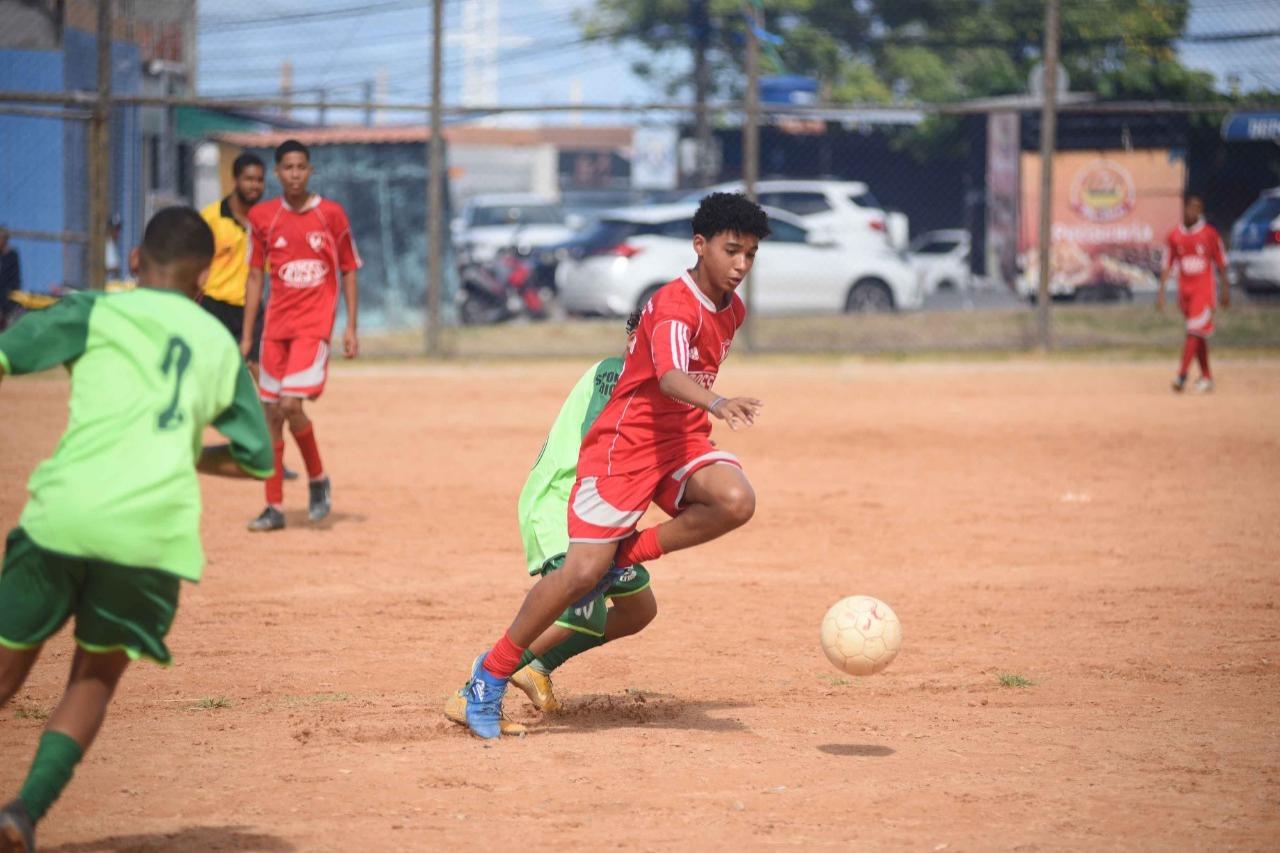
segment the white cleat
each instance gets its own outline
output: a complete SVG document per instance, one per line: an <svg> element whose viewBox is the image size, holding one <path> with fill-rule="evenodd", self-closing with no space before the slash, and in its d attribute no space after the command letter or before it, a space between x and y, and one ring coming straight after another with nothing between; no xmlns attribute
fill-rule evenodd
<svg viewBox="0 0 1280 853"><path fill-rule="evenodd" d="M1203 394L1212 392L1214 388L1214 384L1212 380L1207 378L1201 378L1194 384L1194 391L1198 394Z"/></svg>

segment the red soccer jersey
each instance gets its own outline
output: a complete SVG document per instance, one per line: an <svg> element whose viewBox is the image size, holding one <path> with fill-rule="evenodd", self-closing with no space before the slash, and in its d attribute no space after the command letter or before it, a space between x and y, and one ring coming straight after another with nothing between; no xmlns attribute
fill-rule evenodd
<svg viewBox="0 0 1280 853"><path fill-rule="evenodd" d="M672 368L684 371L705 388L712 389L720 365L728 355L734 334L745 318L745 305L735 293L728 306L718 309L698 288L687 272L658 291L646 306L624 361L624 366L612 396L583 441L578 464L578 477L623 474L640 470L673 468L686 463L689 447L703 448L711 429L709 415L701 409L666 396L659 388L659 379Z"/></svg>
<svg viewBox="0 0 1280 853"><path fill-rule="evenodd" d="M315 194L301 210L295 210L281 197L262 202L250 209L249 218L252 231L250 265L252 270L269 266L271 277L270 293L264 319L263 338L275 340L301 338L329 339L333 331L339 288L338 272L346 273L363 265L356 249L345 212L339 204Z"/></svg>
<svg viewBox="0 0 1280 853"><path fill-rule="evenodd" d="M1179 292L1202 291L1214 292L1214 266L1226 268L1226 260L1222 241L1217 231L1210 225L1201 220L1189 229L1181 225L1171 230L1167 241L1170 263L1179 270Z"/></svg>

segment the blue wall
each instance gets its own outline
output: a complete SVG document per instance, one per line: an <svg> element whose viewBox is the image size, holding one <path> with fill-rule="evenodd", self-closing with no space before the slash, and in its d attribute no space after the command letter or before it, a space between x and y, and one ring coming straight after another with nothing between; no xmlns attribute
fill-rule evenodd
<svg viewBox="0 0 1280 853"><path fill-rule="evenodd" d="M0 115L0 223L16 229L63 231L65 215L63 122L59 120ZM51 51L2 50L0 54L0 89L27 91L59 91L63 89L63 53ZM62 281L63 255L61 244L54 242L14 239L13 244L20 254L24 289L42 291Z"/></svg>
<svg viewBox="0 0 1280 853"><path fill-rule="evenodd" d="M87 231L88 218L87 127L86 121L31 118L0 114L0 223L16 229L48 231ZM0 89L46 92L96 88L96 48L92 35L68 28L64 35L64 51L0 50ZM120 212L124 218L122 253L138 241L141 231L141 137L136 108L116 109L112 116L111 212ZM83 246L40 240L13 240L21 256L24 289L44 293L57 284L86 285ZM138 48L130 44L113 45L113 91L135 93L141 89L141 68Z"/></svg>

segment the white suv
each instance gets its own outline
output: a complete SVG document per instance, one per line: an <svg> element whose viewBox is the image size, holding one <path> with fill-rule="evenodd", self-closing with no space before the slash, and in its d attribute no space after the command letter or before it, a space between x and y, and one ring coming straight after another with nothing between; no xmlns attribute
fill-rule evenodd
<svg viewBox="0 0 1280 853"><path fill-rule="evenodd" d="M1231 249L1228 255L1230 277L1234 285L1241 287L1251 294L1274 293L1280 290L1280 186L1266 191L1251 205L1234 225L1231 232Z"/></svg>
<svg viewBox="0 0 1280 853"><path fill-rule="evenodd" d="M890 229L899 230L891 220L895 217L902 220L901 242L905 242L906 226L905 216L887 214L866 183L854 181L794 180L773 179L756 182L757 199L761 205L786 211L800 217L819 238L861 245L897 245L889 233ZM695 202L710 192L742 192L745 186L739 181L706 188L686 197L684 201Z"/></svg>
<svg viewBox="0 0 1280 853"><path fill-rule="evenodd" d="M799 217L766 207L773 235L763 242L752 272L752 309L761 313L825 313L885 311L916 308L924 301L918 276L902 258L884 243L871 247L838 243L815 234ZM555 274L562 308L577 314L625 315L644 306L655 291L694 264L691 219L698 205L683 203L618 210L605 215L597 224L582 235L583 255L560 262Z"/></svg>

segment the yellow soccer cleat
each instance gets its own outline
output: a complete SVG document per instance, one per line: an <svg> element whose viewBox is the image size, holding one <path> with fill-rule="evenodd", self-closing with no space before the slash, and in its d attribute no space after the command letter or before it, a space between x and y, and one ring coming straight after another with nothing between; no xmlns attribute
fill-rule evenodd
<svg viewBox="0 0 1280 853"><path fill-rule="evenodd" d="M445 716L451 721L467 727L466 712L466 699L459 691L450 695L445 705ZM504 716L501 720L500 725L501 734L505 736L519 736L526 733L527 729L524 725L508 719Z"/></svg>
<svg viewBox="0 0 1280 853"><path fill-rule="evenodd" d="M525 666L511 676L510 683L522 690L537 709L545 713L554 713L563 707L554 694L553 685L550 676L542 673L529 666Z"/></svg>

